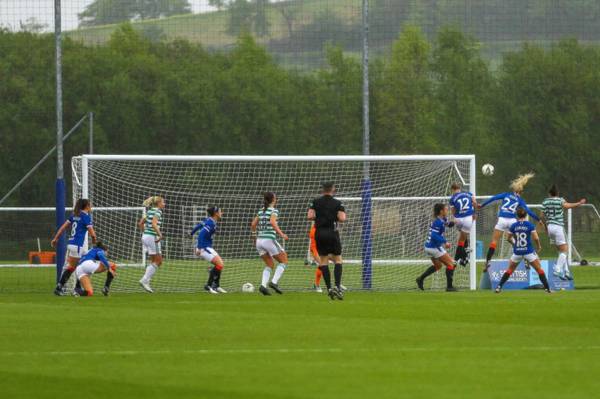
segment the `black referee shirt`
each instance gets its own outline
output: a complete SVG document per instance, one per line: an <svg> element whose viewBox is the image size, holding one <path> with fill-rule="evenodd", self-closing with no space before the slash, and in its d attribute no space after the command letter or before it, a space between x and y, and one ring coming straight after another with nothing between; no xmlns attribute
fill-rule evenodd
<svg viewBox="0 0 600 399"><path fill-rule="evenodd" d="M310 209L314 210L316 215L315 222L315 227L318 229L328 229L335 230L337 226L337 213L340 211L346 212L342 202L330 195L324 195L313 200L310 205Z"/></svg>

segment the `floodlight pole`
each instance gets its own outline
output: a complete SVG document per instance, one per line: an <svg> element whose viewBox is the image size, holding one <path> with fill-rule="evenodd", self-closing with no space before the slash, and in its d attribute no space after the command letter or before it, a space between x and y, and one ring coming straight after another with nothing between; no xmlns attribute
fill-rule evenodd
<svg viewBox="0 0 600 399"><path fill-rule="evenodd" d="M370 289L372 286L372 190L370 178L369 162L365 161L363 165L362 201L361 208L362 232L361 236L362 246L362 260L363 264L362 275L362 285L364 289ZM368 38L369 28L369 0L362 0L362 7L363 46L362 53L363 87L362 99L363 101L363 140L362 145L363 155L370 156L370 120L369 109L370 105L369 86L369 42Z"/></svg>
<svg viewBox="0 0 600 399"><path fill-rule="evenodd" d="M55 187L56 199L55 203L56 209L56 227L57 229L65 222L65 213L66 193L64 177L63 127L62 69L62 41L61 24L62 20L61 9L61 0L54 0L55 23L56 81L56 102L57 142L56 146L57 154L57 175ZM56 276L57 282L60 277L65 259L66 245L64 233L59 239L56 250Z"/></svg>

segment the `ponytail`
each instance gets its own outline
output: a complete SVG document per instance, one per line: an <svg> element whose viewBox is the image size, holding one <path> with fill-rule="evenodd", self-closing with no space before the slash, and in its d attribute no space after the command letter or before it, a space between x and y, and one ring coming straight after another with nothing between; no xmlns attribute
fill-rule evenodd
<svg viewBox="0 0 600 399"><path fill-rule="evenodd" d="M90 202L88 199L84 199L80 198L76 202L74 206L73 212L75 216L79 216L82 210L83 210L89 206Z"/></svg>
<svg viewBox="0 0 600 399"><path fill-rule="evenodd" d="M274 201L276 196L275 195L273 192L265 192L263 196L263 211L266 211L273 202Z"/></svg>
<svg viewBox="0 0 600 399"><path fill-rule="evenodd" d="M158 204L163 198L159 196L151 196L144 200L142 205L146 208L153 208L157 206Z"/></svg>

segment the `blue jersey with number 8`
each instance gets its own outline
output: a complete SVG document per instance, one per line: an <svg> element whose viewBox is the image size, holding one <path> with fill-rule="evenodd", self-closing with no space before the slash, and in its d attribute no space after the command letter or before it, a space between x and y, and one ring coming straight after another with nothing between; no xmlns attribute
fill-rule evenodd
<svg viewBox="0 0 600 399"><path fill-rule="evenodd" d="M71 229L69 235L69 245L75 245L79 247L83 246L85 241L86 235L88 231L88 227L93 226L92 219L88 213L81 211L79 216L71 215L68 220L71 225Z"/></svg>
<svg viewBox="0 0 600 399"><path fill-rule="evenodd" d="M527 221L519 221L511 225L510 230L512 234L514 239L513 252L516 255L527 255L535 252L533 246L531 236L533 231L535 231L535 226L531 223Z"/></svg>
<svg viewBox="0 0 600 399"><path fill-rule="evenodd" d="M457 218L461 218L471 216L474 214L473 199L473 195L468 192L458 192L451 196L449 203L454 209L454 216Z"/></svg>

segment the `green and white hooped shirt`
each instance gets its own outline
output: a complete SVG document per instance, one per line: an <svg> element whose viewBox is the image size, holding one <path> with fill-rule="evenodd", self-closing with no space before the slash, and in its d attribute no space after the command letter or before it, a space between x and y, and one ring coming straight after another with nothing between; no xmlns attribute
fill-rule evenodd
<svg viewBox="0 0 600 399"><path fill-rule="evenodd" d="M271 218L273 214L278 218L279 211L274 208L270 207L268 208L259 210L257 214L258 220L258 231L257 238L262 239L267 239L276 240L277 236L276 232L271 224Z"/></svg>
<svg viewBox="0 0 600 399"><path fill-rule="evenodd" d="M146 217L145 226L143 234L147 235L158 236L152 225L155 218L157 218L158 222L158 226L160 229L162 218L162 211L158 208L151 208L146 212Z"/></svg>
<svg viewBox="0 0 600 399"><path fill-rule="evenodd" d="M542 204L545 217L548 225L551 224L559 225L564 227L564 210L563 206L565 202L565 199L560 197L549 197L544 200Z"/></svg>

